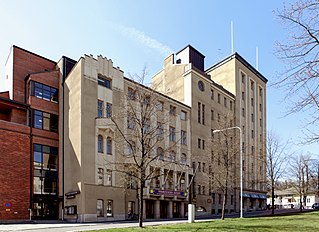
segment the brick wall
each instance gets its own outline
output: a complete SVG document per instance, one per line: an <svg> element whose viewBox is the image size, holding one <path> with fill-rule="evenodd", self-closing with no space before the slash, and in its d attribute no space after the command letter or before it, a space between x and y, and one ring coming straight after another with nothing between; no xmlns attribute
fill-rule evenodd
<svg viewBox="0 0 319 232"><path fill-rule="evenodd" d="M23 219L29 219L29 214L28 210L30 199L30 152L29 127L13 123L2 121L0 121L0 169L1 173L0 178L0 220ZM6 207L5 203L11 203L11 207Z"/></svg>
<svg viewBox="0 0 319 232"><path fill-rule="evenodd" d="M28 74L36 72L41 72L47 70L56 70L56 63L33 53L20 48L14 46L13 49L14 54L13 67L13 100L24 102L25 88L25 83L24 79Z"/></svg>

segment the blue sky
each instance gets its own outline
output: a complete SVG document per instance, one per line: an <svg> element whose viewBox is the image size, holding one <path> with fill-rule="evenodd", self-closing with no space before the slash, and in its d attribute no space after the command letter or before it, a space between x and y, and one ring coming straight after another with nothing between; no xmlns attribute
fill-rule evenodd
<svg viewBox="0 0 319 232"><path fill-rule="evenodd" d="M231 54L230 22L233 21L234 29L234 49L255 67L256 61L255 52L257 46L259 53L259 71L271 82L275 81L277 74L283 70L283 65L274 55L274 47L275 41L287 38L287 33L277 20L273 11L278 8L282 8L284 1L229 0L184 1L170 0L153 1L147 0L115 0L67 1L57 0L37 1L33 0L23 1L9 0L11 1L0 1L0 40L0 75L4 75L4 66L10 47L16 45L56 61L63 55L77 60L84 54L102 55L113 60L115 66L119 66L127 74L140 73L145 64L149 71L149 78L163 67L163 60L169 53L178 51L189 43L205 55L205 68ZM296 143L302 135L305 113L284 117L288 103L283 102L283 90L268 86L267 99L267 127L276 131L284 140L293 139ZM310 146L293 146L293 150L316 153L318 147L316 143Z"/></svg>

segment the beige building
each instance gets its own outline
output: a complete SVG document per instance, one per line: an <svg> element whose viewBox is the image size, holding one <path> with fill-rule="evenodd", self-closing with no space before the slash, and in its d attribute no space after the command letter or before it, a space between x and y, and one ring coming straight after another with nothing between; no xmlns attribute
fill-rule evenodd
<svg viewBox="0 0 319 232"><path fill-rule="evenodd" d="M143 152L140 148L136 127L131 117L135 111L140 113L145 106L134 95L137 91L147 99L145 104L153 106L147 118L147 126L143 125L143 132L156 131L156 137L151 138L148 152L149 164L146 169L146 175L151 177L146 180L144 194L144 217L149 218L162 218L185 217L188 202L195 202L198 213L209 214L218 214L221 210L222 198L224 194L217 186L217 176L222 177L219 173L224 169L217 158L223 155L214 145L214 129L225 129L232 126L239 126L243 129L244 167L244 210L257 210L265 207L265 148L266 116L266 80L263 76L236 53L204 71L204 56L189 45L177 53L166 58L163 69L153 77L151 88L141 85L125 77L123 71L113 65L112 60L99 56L95 59L91 56L82 56L66 76L64 72L63 62L59 62L63 87L60 104L60 129L61 153L60 174L63 178L59 187L60 195L64 195L65 218L69 220L86 221L107 221L131 219L138 211L138 197L137 181L129 178L119 166L130 167L136 157ZM234 152L229 171L230 180L228 187L226 212L239 212L239 153L237 147ZM238 140L238 133L233 131L231 138L233 148Z"/></svg>
<svg viewBox="0 0 319 232"><path fill-rule="evenodd" d="M266 103L266 86L267 80L254 68L240 56L235 53L204 71L204 56L191 46L189 45L177 53L166 58L164 62L164 68L153 79L153 83L162 93L182 102L191 107L191 143L193 168L196 172L193 185L195 194L191 200L195 203L198 210L213 214L221 212L223 192L218 190L216 176L221 168L216 161L220 159L221 152L214 153L213 135L212 131L216 129L224 129L234 126L241 126L243 134L243 153L244 211L264 209L266 196L265 187L266 174L265 165ZM230 172L231 181L227 196L226 212L239 212L239 157L238 152Z"/></svg>
<svg viewBox="0 0 319 232"><path fill-rule="evenodd" d="M66 78L64 86L64 96L65 100L64 109L64 183L66 219L81 221L95 221L122 220L129 219L138 212L137 189L138 185L136 180L128 181L123 172L119 167L124 164L134 163L132 153L137 153L136 158L140 151L135 122L130 121L130 113L137 113L141 111L140 101L131 95L137 93L149 97L149 105L157 105L147 112L149 124L145 130L157 129L156 136L163 138L156 139L154 143L150 142L150 157L158 156L153 160L149 159L146 174L154 172L154 177L147 179L144 194L144 217L149 218L163 218L184 217L188 202L187 187L193 172L190 166L191 157L190 126L190 108L186 105L161 94L124 77L122 71L118 68L113 67L112 61L100 56L96 59L90 56L84 56L78 61ZM134 148L128 146L127 142L120 136L119 130L134 144Z"/></svg>

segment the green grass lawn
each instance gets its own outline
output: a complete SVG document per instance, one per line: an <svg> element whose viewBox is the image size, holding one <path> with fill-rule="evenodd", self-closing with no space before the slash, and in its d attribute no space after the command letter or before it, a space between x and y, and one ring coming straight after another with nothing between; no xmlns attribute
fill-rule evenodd
<svg viewBox="0 0 319 232"><path fill-rule="evenodd" d="M137 232L141 231L146 232L171 232L175 231L179 232L190 231L196 232L201 231L199 232L230 231L243 231L247 232L254 231L260 231L264 232L273 231L286 231L290 232L303 231L319 231L319 212L308 212L310 213L305 213L288 216L265 217L237 219L213 220L210 222L200 222L189 224L188 223L168 225L147 227L143 228L126 228L120 229L100 230L99 232L103 231L112 232L123 232L130 231Z"/></svg>

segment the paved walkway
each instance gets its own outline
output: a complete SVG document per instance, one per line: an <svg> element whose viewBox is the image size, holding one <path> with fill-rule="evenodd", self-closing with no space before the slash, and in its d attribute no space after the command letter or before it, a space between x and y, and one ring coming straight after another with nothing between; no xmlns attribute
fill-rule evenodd
<svg viewBox="0 0 319 232"><path fill-rule="evenodd" d="M108 222L98 223L68 223L60 221L38 221L33 223L27 222L23 223L9 224L0 225L0 231L17 231L40 232L62 232L69 231L67 232L76 231L81 231L96 230L118 228L137 227L138 225L137 221L132 222L128 221ZM172 224L185 223L188 221L185 219L179 219L175 220L149 220L143 223L146 226L151 226L167 224ZM264 211L245 213L243 217L262 216L266 216L271 214L271 210L266 210ZM298 212L300 210L294 209L280 209L275 211L276 215ZM205 219L199 219L195 221L209 221L218 219L221 216L214 215L213 218ZM226 215L226 217L238 217L238 214L233 214L231 215Z"/></svg>

